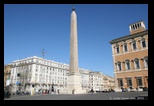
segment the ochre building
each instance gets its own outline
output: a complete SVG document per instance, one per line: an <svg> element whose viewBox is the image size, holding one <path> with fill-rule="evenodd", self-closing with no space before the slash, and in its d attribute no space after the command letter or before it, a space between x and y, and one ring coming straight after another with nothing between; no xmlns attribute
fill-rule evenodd
<svg viewBox="0 0 154 106"><path fill-rule="evenodd" d="M130 33L129 35L125 36L115 39L113 39L110 43L112 46L112 52L114 68L115 82L115 91L120 91L118 92L125 91L139 91L148 90L148 30L146 30L144 22L142 20L140 21L129 25Z"/></svg>
<svg viewBox="0 0 154 106"><path fill-rule="evenodd" d="M6 85L6 81L10 79L11 71L11 65L4 65L4 88L5 88L7 84Z"/></svg>

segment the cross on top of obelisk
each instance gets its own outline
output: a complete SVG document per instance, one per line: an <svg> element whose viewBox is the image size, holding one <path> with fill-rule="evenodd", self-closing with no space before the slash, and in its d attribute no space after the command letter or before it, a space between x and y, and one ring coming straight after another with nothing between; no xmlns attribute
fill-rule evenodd
<svg viewBox="0 0 154 106"><path fill-rule="evenodd" d="M75 7L73 5L72 10L73 11L75 11Z"/></svg>
<svg viewBox="0 0 154 106"><path fill-rule="evenodd" d="M42 52L42 56L44 59L44 54L48 52L46 51L44 51L44 49L40 52Z"/></svg>

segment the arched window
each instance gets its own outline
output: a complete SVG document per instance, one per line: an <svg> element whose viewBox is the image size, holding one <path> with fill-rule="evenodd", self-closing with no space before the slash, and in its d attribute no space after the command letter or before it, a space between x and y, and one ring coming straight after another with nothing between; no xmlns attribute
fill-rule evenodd
<svg viewBox="0 0 154 106"><path fill-rule="evenodd" d="M140 68L139 60L140 59L136 58L134 60L135 67L136 69Z"/></svg>
<svg viewBox="0 0 154 106"><path fill-rule="evenodd" d="M119 47L118 43L117 45L116 43L115 49L115 53L119 54L118 53L120 52Z"/></svg>
<svg viewBox="0 0 154 106"><path fill-rule="evenodd" d="M123 47L123 51L126 52L128 51L127 44L128 43L124 43Z"/></svg>
<svg viewBox="0 0 154 106"><path fill-rule="evenodd" d="M148 68L148 56L145 56L144 58L144 62L145 68Z"/></svg>
<svg viewBox="0 0 154 106"><path fill-rule="evenodd" d="M119 53L119 46L117 46L116 49L116 53Z"/></svg>
<svg viewBox="0 0 154 106"><path fill-rule="evenodd" d="M132 42L132 50L136 50L137 49L136 42L134 39Z"/></svg>
<svg viewBox="0 0 154 106"><path fill-rule="evenodd" d="M125 66L126 70L130 70L130 60L126 59L128 60L125 60Z"/></svg>
<svg viewBox="0 0 154 106"><path fill-rule="evenodd" d="M119 71L122 70L121 66L121 62L118 61L116 64L117 66L117 68Z"/></svg>

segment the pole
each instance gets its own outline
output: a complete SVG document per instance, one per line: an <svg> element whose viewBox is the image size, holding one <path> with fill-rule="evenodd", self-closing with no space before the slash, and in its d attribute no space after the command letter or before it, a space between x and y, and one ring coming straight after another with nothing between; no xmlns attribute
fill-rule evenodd
<svg viewBox="0 0 154 106"><path fill-rule="evenodd" d="M15 87L15 96L16 94L17 88L16 90L17 86L17 83L16 85L17 81L17 73L16 71L16 76Z"/></svg>

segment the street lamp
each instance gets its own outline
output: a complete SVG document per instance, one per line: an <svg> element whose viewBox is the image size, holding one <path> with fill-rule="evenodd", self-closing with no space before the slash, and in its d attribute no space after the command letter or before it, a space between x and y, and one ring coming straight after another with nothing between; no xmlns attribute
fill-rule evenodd
<svg viewBox="0 0 154 106"><path fill-rule="evenodd" d="M17 88L18 83L19 85L18 78L19 76L20 78L20 73L17 72L16 74L16 78L15 89L15 94L16 96Z"/></svg>

